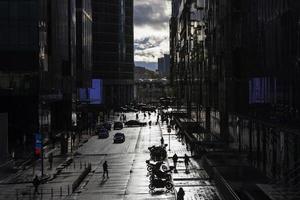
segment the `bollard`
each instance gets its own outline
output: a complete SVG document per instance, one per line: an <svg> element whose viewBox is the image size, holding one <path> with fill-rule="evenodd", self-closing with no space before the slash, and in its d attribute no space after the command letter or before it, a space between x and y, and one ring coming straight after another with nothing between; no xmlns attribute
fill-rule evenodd
<svg viewBox="0 0 300 200"><path fill-rule="evenodd" d="M43 188L41 188L40 193L41 199L43 199Z"/></svg>
<svg viewBox="0 0 300 200"><path fill-rule="evenodd" d="M53 188L51 188L51 197L53 197Z"/></svg>
<svg viewBox="0 0 300 200"><path fill-rule="evenodd" d="M68 184L68 195L70 195L70 188Z"/></svg>
<svg viewBox="0 0 300 200"><path fill-rule="evenodd" d="M60 188L60 196L62 196L62 185Z"/></svg>
<svg viewBox="0 0 300 200"><path fill-rule="evenodd" d="M18 200L18 189L16 189L16 199Z"/></svg>

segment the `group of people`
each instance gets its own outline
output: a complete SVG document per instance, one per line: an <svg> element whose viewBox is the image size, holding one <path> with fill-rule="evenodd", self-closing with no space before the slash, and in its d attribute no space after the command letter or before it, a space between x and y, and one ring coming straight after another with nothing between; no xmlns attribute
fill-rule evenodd
<svg viewBox="0 0 300 200"><path fill-rule="evenodd" d="M188 172L189 162L190 164L190 159L188 155L186 153L184 156L184 161L186 170L186 174ZM178 157L176 153L175 153L172 158L174 165L175 172L177 171L177 167Z"/></svg>
<svg viewBox="0 0 300 200"><path fill-rule="evenodd" d="M126 121L126 115L125 114L121 114L120 117L120 121Z"/></svg>
<svg viewBox="0 0 300 200"><path fill-rule="evenodd" d="M184 197L185 193L182 187L180 187L177 193L177 200L184 200ZM188 155L186 153L184 156L184 161L186 169L186 173L188 172L188 168L190 160ZM172 158L174 164L175 172L177 172L177 168L176 170L177 167L178 157L176 153L175 153Z"/></svg>

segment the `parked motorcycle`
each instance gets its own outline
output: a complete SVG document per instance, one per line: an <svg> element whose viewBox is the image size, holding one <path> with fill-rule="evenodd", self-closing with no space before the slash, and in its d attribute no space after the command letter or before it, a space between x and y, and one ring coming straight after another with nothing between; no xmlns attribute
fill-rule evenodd
<svg viewBox="0 0 300 200"><path fill-rule="evenodd" d="M165 159L167 155L166 146L168 145L166 144L163 146L153 146L148 148L150 152L151 159L155 160L156 161L161 161Z"/></svg>
<svg viewBox="0 0 300 200"><path fill-rule="evenodd" d="M170 169L165 171L158 170L154 170L151 172L150 181L156 178L160 179L164 179L171 180L171 178L172 178L170 173L174 168L175 167L170 167Z"/></svg>
<svg viewBox="0 0 300 200"><path fill-rule="evenodd" d="M163 161L159 161L155 163L151 163L151 162L150 160L146 160L147 165L147 169L150 173L151 172L154 170L160 170L164 171L168 170L168 168L164 163Z"/></svg>
<svg viewBox="0 0 300 200"><path fill-rule="evenodd" d="M157 188L165 188L169 191L171 191L174 187L174 186L170 180L164 179L160 179L156 178L152 180L151 181L148 187L149 187L150 191L154 191L156 187Z"/></svg>

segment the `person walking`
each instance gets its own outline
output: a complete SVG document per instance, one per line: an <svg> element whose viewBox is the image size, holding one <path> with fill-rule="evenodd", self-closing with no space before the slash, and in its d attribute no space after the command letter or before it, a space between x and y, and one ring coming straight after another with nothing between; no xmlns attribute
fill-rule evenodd
<svg viewBox="0 0 300 200"><path fill-rule="evenodd" d="M165 138L161 137L161 143L162 147L164 144L164 139Z"/></svg>
<svg viewBox="0 0 300 200"><path fill-rule="evenodd" d="M35 179L34 177L32 184L33 182L34 190L34 194L38 194L38 188L40 184L40 181L37 175L36 174Z"/></svg>
<svg viewBox="0 0 300 200"><path fill-rule="evenodd" d="M50 171L52 169L53 159L53 153L50 153L48 157L49 167Z"/></svg>
<svg viewBox="0 0 300 200"><path fill-rule="evenodd" d="M177 193L177 200L184 200L184 197L185 193L182 187L180 187Z"/></svg>
<svg viewBox="0 0 300 200"><path fill-rule="evenodd" d="M108 165L106 160L103 164L103 178L105 178L105 174L107 178L109 178L108 173Z"/></svg>
<svg viewBox="0 0 300 200"><path fill-rule="evenodd" d="M175 173L177 170L177 165L178 157L176 153L175 153L172 158L174 165Z"/></svg>
<svg viewBox="0 0 300 200"><path fill-rule="evenodd" d="M185 154L184 158L185 168L186 166L186 171L188 171L188 168L190 160L188 155L186 154Z"/></svg>

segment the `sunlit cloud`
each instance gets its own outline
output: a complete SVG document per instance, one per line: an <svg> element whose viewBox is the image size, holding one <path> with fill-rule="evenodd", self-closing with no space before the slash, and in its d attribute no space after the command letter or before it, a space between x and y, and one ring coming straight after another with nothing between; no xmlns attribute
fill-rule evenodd
<svg viewBox="0 0 300 200"><path fill-rule="evenodd" d="M169 21L171 10L169 1L157 0L135 0L134 15L134 22L135 28L134 32L135 36L135 41L134 45L135 49L135 61L139 63L157 62L157 59L167 53L169 53Z"/></svg>

